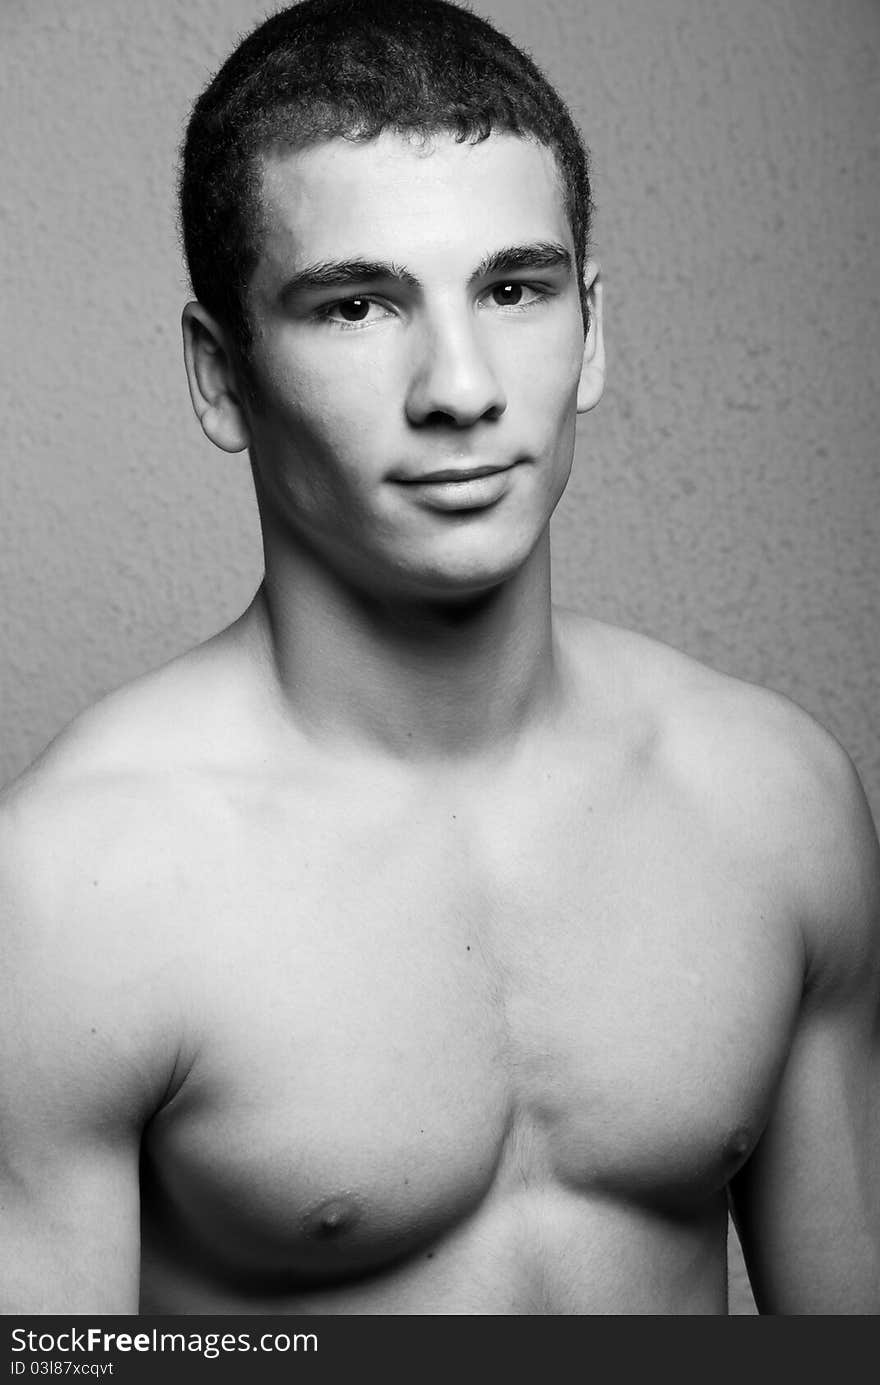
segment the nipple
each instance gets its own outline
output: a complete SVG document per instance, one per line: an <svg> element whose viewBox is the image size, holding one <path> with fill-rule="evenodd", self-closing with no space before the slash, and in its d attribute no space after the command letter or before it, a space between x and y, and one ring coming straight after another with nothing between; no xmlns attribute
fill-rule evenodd
<svg viewBox="0 0 880 1385"><path fill-rule="evenodd" d="M750 1129L744 1125L732 1131L725 1143L725 1156L728 1166L734 1170L740 1167L751 1150L753 1139Z"/></svg>
<svg viewBox="0 0 880 1385"><path fill-rule="evenodd" d="M350 1231L359 1219L359 1208L354 1198L344 1195L328 1199L306 1214L304 1221L304 1230L306 1235L318 1240L335 1239Z"/></svg>

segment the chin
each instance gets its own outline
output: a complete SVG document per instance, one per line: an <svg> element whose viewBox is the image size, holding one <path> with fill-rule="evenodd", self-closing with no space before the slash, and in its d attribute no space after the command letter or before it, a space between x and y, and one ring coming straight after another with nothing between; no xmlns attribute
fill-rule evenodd
<svg viewBox="0 0 880 1385"><path fill-rule="evenodd" d="M533 540L505 553L488 554L484 551L479 554L446 555L445 560L429 564L402 564L394 572L389 594L398 599L410 595L414 598L458 605L478 599L498 590L525 570L538 544Z"/></svg>

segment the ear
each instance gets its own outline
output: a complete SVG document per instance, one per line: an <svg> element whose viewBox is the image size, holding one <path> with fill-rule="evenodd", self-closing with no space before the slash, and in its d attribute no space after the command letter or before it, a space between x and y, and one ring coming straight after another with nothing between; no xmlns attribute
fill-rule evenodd
<svg viewBox="0 0 880 1385"><path fill-rule="evenodd" d="M605 360L602 307L603 288L598 266L594 261L588 261L585 267L584 274L589 310L589 321L577 394L577 413L585 413L594 408L602 397L605 383Z"/></svg>
<svg viewBox="0 0 880 1385"><path fill-rule="evenodd" d="M224 333L214 318L197 302L188 302L183 309L182 324L185 363L193 408L205 434L216 446L229 453L245 450L249 444L249 427L241 405L231 356Z"/></svg>

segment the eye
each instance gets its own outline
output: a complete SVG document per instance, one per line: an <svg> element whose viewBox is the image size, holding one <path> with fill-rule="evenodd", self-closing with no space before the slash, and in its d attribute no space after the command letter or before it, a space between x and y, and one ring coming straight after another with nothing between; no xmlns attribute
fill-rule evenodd
<svg viewBox="0 0 880 1385"><path fill-rule="evenodd" d="M385 317L391 316L390 310L371 298L364 296L355 296L350 298L328 303L318 310L317 316L321 319L343 328L349 327L354 328L371 325Z"/></svg>
<svg viewBox="0 0 880 1385"><path fill-rule="evenodd" d="M500 306L516 306L521 302L523 295L523 286L516 283L495 286L492 290L493 300Z"/></svg>
<svg viewBox="0 0 880 1385"><path fill-rule="evenodd" d="M348 322L359 322L365 320L369 313L371 302L364 298L355 298L335 304L336 311L342 319Z"/></svg>
<svg viewBox="0 0 880 1385"><path fill-rule="evenodd" d="M487 297L492 305L503 308L526 308L546 297L544 292L528 284L516 281L495 284L488 292Z"/></svg>

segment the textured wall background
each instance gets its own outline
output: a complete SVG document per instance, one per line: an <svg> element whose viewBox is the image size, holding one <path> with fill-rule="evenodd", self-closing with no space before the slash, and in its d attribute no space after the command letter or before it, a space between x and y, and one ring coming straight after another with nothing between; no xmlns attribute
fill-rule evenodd
<svg viewBox="0 0 880 1385"><path fill-rule="evenodd" d="M880 667L880 389L880 6L873 0L491 0L475 5L530 50L566 94L593 150L598 216L595 242L606 280L609 390L598 411L582 422L573 481L555 520L556 598L656 635L728 671L789 693L835 733L855 758L876 812L880 811L880 749L876 728ZM238 37L270 8L247 0L0 0L0 237L0 370L3 417L0 476L0 783L16 774L75 712L101 693L212 633L240 613L261 578L259 535L246 460L217 453L203 438L189 409L177 322L187 292L174 229L174 157L190 101ZM752 1308L733 1242L734 1310Z"/></svg>

